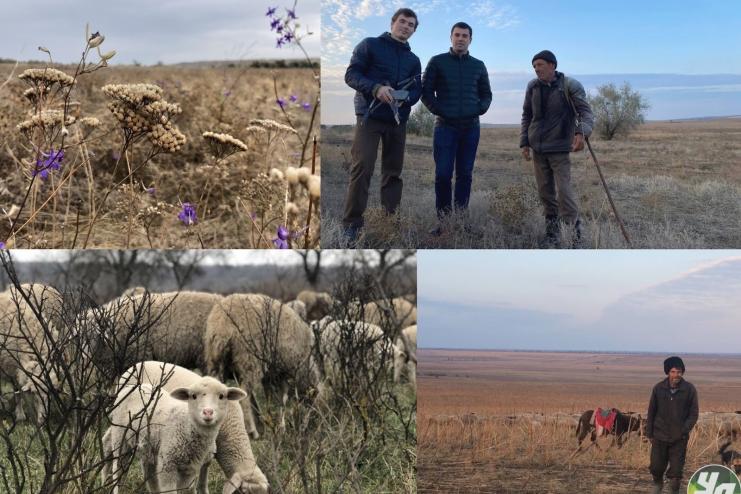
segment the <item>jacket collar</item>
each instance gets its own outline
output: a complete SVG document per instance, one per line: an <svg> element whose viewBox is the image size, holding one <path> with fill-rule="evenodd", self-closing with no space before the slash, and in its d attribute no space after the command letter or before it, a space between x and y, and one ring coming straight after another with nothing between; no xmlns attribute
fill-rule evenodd
<svg viewBox="0 0 741 494"><path fill-rule="evenodd" d="M662 386L663 387L667 389L671 389L670 385L669 384L669 378L667 377L661 382ZM677 389L684 389L686 386L686 382L683 377L682 379L677 387Z"/></svg>
<svg viewBox="0 0 741 494"><path fill-rule="evenodd" d="M469 51L467 50L464 54L460 55L459 55L454 52L452 46L449 50L449 55L455 58L466 59L470 57Z"/></svg>
<svg viewBox="0 0 741 494"><path fill-rule="evenodd" d="M555 80L552 81L548 83L544 82L539 79L536 78L539 84L546 86L553 87L557 86L563 78L564 74L558 71L555 71L555 76L556 76Z"/></svg>
<svg viewBox="0 0 741 494"><path fill-rule="evenodd" d="M385 40L388 42L392 43L401 48L406 50L410 50L410 46L408 42L404 41L404 42L396 40L391 36L390 32L385 32L378 37Z"/></svg>

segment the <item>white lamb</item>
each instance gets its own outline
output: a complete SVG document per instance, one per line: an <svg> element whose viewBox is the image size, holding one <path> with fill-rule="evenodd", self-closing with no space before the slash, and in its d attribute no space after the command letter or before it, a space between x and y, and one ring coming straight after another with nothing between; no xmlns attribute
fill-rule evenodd
<svg viewBox="0 0 741 494"><path fill-rule="evenodd" d="M104 458L113 460L106 464L102 472L104 484L112 473L115 486L113 493L117 494L123 471L117 467L120 461L125 461L135 448L140 459L147 487L150 493L173 492L195 494L197 478L204 466L212 459L215 452L215 441L221 425L227 414L229 401L242 400L247 394L239 388L230 388L212 377L202 377L187 387L179 387L169 393L148 383L123 385L119 389L115 407L110 413L111 425L103 437ZM135 368L130 368L123 376L135 374ZM137 382L129 378L127 382Z"/></svg>

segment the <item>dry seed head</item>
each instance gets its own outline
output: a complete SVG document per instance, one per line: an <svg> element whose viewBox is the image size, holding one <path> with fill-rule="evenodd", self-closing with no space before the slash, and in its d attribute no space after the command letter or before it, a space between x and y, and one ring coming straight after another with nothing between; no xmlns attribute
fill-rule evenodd
<svg viewBox="0 0 741 494"><path fill-rule="evenodd" d="M258 126L263 128L268 131L281 132L285 132L290 133L297 134L297 131L291 127L269 119L254 119L249 122L250 126Z"/></svg>
<svg viewBox="0 0 741 494"><path fill-rule="evenodd" d="M244 130L247 132L253 134L263 134L267 132L268 131L264 128L260 126L254 125L250 125Z"/></svg>
<svg viewBox="0 0 741 494"><path fill-rule="evenodd" d="M321 195L321 180L319 176L313 175L309 177L308 186L308 190L310 195L312 199L319 199Z"/></svg>
<svg viewBox="0 0 741 494"><path fill-rule="evenodd" d="M104 36L99 34L100 33L96 33L89 39L88 44L89 47L93 48L97 47L102 44L105 38Z"/></svg>
<svg viewBox="0 0 741 494"><path fill-rule="evenodd" d="M285 171L285 176L287 181L290 185L294 185L298 184L299 180L298 170L294 167L288 167Z"/></svg>
<svg viewBox="0 0 741 494"><path fill-rule="evenodd" d="M299 207L293 202L287 202L285 206L286 212L289 216L295 216L299 214Z"/></svg>
<svg viewBox="0 0 741 494"><path fill-rule="evenodd" d="M17 125L17 129L24 134L30 132L35 127L47 130L52 130L58 126L63 126L63 121L64 115L62 111L58 110L44 110L39 113L24 121ZM76 119L72 116L68 116L65 125L71 125Z"/></svg>
<svg viewBox="0 0 741 494"><path fill-rule="evenodd" d="M19 75L19 79L36 84L41 83L50 86L55 83L57 83L61 86L71 86L74 82L74 78L59 70L52 68L46 68L42 69L38 68L27 69Z"/></svg>
<svg viewBox="0 0 741 494"><path fill-rule="evenodd" d="M23 97L27 98L32 104L36 104L38 97L38 93L36 88L27 88L23 93Z"/></svg>
<svg viewBox="0 0 741 494"><path fill-rule="evenodd" d="M93 117L83 117L79 122L82 126L90 128L94 128L99 126L100 122L97 118Z"/></svg>
<svg viewBox="0 0 741 494"><path fill-rule="evenodd" d="M272 168L270 171L270 180L274 182L282 182L284 179L284 175L282 171L276 168Z"/></svg>
<svg viewBox="0 0 741 494"><path fill-rule="evenodd" d="M202 137L211 145L218 147L235 148L232 152L247 151L248 149L247 145L240 140L228 134L222 133L216 133L208 131L202 134Z"/></svg>
<svg viewBox="0 0 741 494"><path fill-rule="evenodd" d="M152 84L107 84L100 89L108 96L117 100L136 106L161 100L162 96L162 90L159 86Z"/></svg>
<svg viewBox="0 0 741 494"><path fill-rule="evenodd" d="M307 185L309 178L311 175L310 171L306 168L304 167L300 167L297 172L298 174L298 179L302 184Z"/></svg>

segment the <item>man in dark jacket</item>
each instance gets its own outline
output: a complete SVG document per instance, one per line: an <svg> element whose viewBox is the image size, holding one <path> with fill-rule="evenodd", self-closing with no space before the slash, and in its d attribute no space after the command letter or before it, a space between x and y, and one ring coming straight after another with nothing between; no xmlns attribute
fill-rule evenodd
<svg viewBox="0 0 741 494"><path fill-rule="evenodd" d="M651 441L650 470L654 483L654 494L661 494L665 470L673 494L679 493L685 460L688 438L698 419L699 409L697 392L694 386L682 378L686 368L681 358L673 356L664 360L664 370L668 377L654 386L649 404L646 427L646 436Z"/></svg>
<svg viewBox="0 0 741 494"><path fill-rule="evenodd" d="M449 51L432 57L427 65L423 78L422 101L436 118L433 142L433 154L435 162L435 187L437 216L441 220L452 211L453 193L451 183L455 170L455 208L464 211L468 206L471 188L473 167L480 135L479 116L485 114L493 100L487 70L482 61L470 56L468 48L472 40L472 28L464 22L457 22L451 29L451 47ZM443 233L441 224L429 233L438 236Z"/></svg>
<svg viewBox="0 0 741 494"><path fill-rule="evenodd" d="M593 116L583 86L576 80L568 78L556 70L557 60L552 51L544 50L533 56L532 63L537 77L529 82L526 92L521 123L520 146L524 160L531 161L530 148L533 150L534 168L541 201L544 207L546 226L546 240L549 246L557 246L560 235L560 219L574 228L574 242L579 243L581 235L577 198L571 183L569 152L583 150L585 137L590 137L593 125Z"/></svg>
<svg viewBox="0 0 741 494"><path fill-rule="evenodd" d="M418 57L412 53L407 41L414 33L418 25L417 15L410 9L401 8L392 17L390 31L374 38L365 38L355 48L345 75L345 82L356 91L354 101L357 118L353 146L351 176L346 198L343 221L345 241L348 247L354 247L363 224L363 215L367 205L368 195L380 141L383 145L381 163L381 203L387 214L394 214L401 201L403 183L401 177L405 147L406 125L411 108L419 99L421 92L421 65ZM409 94L400 102L400 95L394 90L407 89Z"/></svg>

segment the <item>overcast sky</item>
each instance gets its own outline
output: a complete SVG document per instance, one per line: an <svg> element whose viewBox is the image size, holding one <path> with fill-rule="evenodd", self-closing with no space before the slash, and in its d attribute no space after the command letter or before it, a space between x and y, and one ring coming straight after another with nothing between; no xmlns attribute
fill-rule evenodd
<svg viewBox="0 0 741 494"><path fill-rule="evenodd" d="M273 58L303 58L302 52L296 47L276 48L276 37L265 14L269 7L278 7L277 13L284 16L286 7L293 8L293 0L276 1L260 0L132 0L118 2L85 0L0 0L0 57L22 60L42 60L46 55L36 50L39 45L49 48L56 62L77 62L85 45L85 24L89 21L92 32L98 31L106 37L102 51L117 50L117 55L111 62L129 64L135 60L144 64L169 63L209 60ZM320 0L299 0L295 10L302 34L309 30L314 34L303 38L302 43L311 57L320 57Z"/></svg>
<svg viewBox="0 0 741 494"><path fill-rule="evenodd" d="M344 84L344 74L354 46L365 37L376 36L389 29L391 15L400 6L412 7L419 16L419 28L409 40L413 52L419 56L423 71L431 56L448 50L450 29L453 23L464 20L473 27L473 35L470 54L484 61L489 72L493 93L492 107L481 119L486 123L519 123L526 83L533 77L531 57L546 47L556 53L559 70L581 81L588 91L594 92L596 86L611 82L621 85L625 80L645 96L651 105L646 118L658 120L741 114L741 70L735 61L741 46L741 7L738 1L716 0L697 2L626 0L619 2L575 2L566 0L378 0L325 0L322 10L322 93L323 99L322 124L346 124L354 121L352 102L353 91Z"/></svg>
<svg viewBox="0 0 741 494"><path fill-rule="evenodd" d="M738 330L741 313L741 258L738 251L573 251L453 251L437 252L418 251L418 302L421 347L545 350L630 351L741 353L741 334Z"/></svg>

